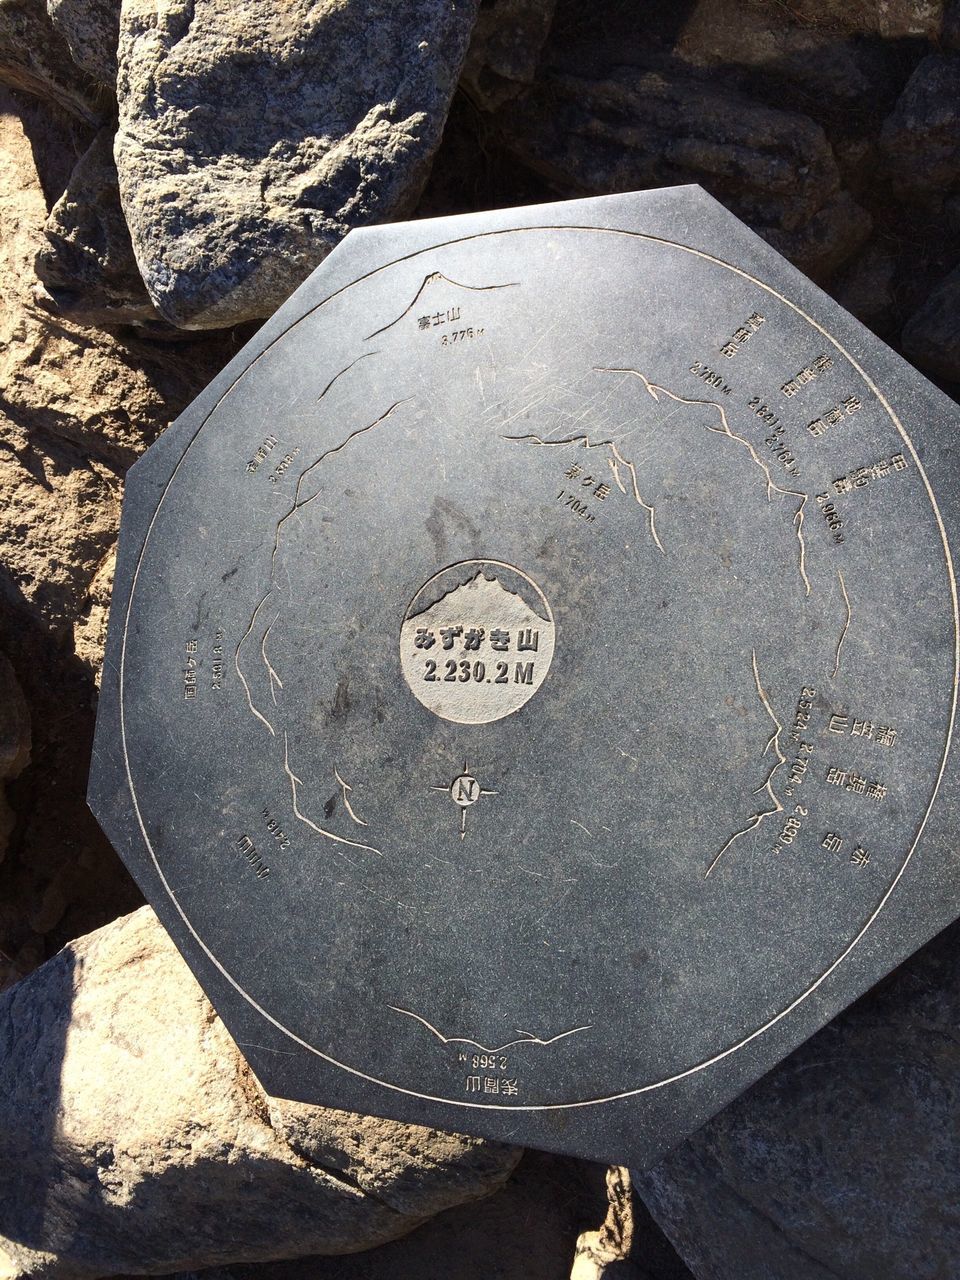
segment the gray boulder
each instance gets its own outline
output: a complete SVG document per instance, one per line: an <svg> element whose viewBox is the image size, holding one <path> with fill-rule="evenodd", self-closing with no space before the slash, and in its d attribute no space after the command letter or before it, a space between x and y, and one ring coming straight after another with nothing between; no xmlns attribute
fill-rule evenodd
<svg viewBox="0 0 960 1280"><path fill-rule="evenodd" d="M227 1264L357 1251L397 1238L443 1209L486 1195L503 1184L521 1154L516 1148L348 1113L285 1102L265 1095L150 908L144 908L66 947L55 958L0 996L0 1274L11 1280L42 1276L44 1280L166 1272Z"/></svg>
<svg viewBox="0 0 960 1280"><path fill-rule="evenodd" d="M206 0L124 0L121 15L118 86L119 126L115 147L122 203L142 277L158 310L173 324L190 329L215 328L270 314L351 228L407 216L418 198L443 128L477 13L478 0L292 0L279 7L271 0Z"/></svg>
<svg viewBox="0 0 960 1280"><path fill-rule="evenodd" d="M892 113L883 125L880 137L880 147L893 183L904 198L919 197L938 202L952 189L960 188L960 54L936 53L923 59L912 74Z"/></svg>
<svg viewBox="0 0 960 1280"><path fill-rule="evenodd" d="M905 354L920 367L941 378L960 382L960 267L949 274L933 291L922 307L909 319L902 332L901 343Z"/></svg>
<svg viewBox="0 0 960 1280"><path fill-rule="evenodd" d="M116 168L113 157L113 129L101 129L72 172L66 189L52 209L44 227L46 243L36 256L35 268L57 310L79 323L91 325L143 324L158 317L138 271L126 222L121 208Z"/></svg>
<svg viewBox="0 0 960 1280"><path fill-rule="evenodd" d="M533 83L540 55L550 30L558 0L493 0L480 9L463 69L462 84L476 104L487 110L494 110Z"/></svg>
<svg viewBox="0 0 960 1280"><path fill-rule="evenodd" d="M7 843L14 826L14 815L6 799L4 783L19 776L29 763L31 750L31 728L29 708L12 666L4 653L0 652L0 863L6 854ZM4 977L8 960L0 955L0 990L5 984Z"/></svg>
<svg viewBox="0 0 960 1280"><path fill-rule="evenodd" d="M696 181L734 211L801 268L817 276L834 269L863 243L872 228L869 216L842 188L836 158L821 127L804 115L772 108L693 72L620 66L598 76L556 71L541 73L532 91L501 109L495 116L505 143L521 160L571 194L598 194Z"/></svg>
<svg viewBox="0 0 960 1280"><path fill-rule="evenodd" d="M955 924L807 1043L649 1173L635 1176L635 1187L698 1280L953 1280L960 1272L960 927Z"/></svg>
<svg viewBox="0 0 960 1280"><path fill-rule="evenodd" d="M29 93L54 103L87 124L98 125L109 113L109 104L100 100L95 83L74 64L68 44L49 20L44 0L0 0L0 81L14 89Z"/></svg>
<svg viewBox="0 0 960 1280"><path fill-rule="evenodd" d="M938 39L942 26L946 0L844 0L791 0L790 11L792 17L820 28L852 34L873 35L889 39L912 38ZM776 0L760 0L775 19L783 6Z"/></svg>
<svg viewBox="0 0 960 1280"><path fill-rule="evenodd" d="M112 87L116 82L117 62L116 56L119 34L120 0L47 0L47 11L54 25L64 38L77 65L102 84Z"/></svg>

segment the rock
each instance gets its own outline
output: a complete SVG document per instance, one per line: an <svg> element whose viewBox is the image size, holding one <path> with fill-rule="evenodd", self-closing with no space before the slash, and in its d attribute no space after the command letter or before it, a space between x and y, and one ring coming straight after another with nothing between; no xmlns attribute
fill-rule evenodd
<svg viewBox="0 0 960 1280"><path fill-rule="evenodd" d="M150 908L144 908L70 946L0 998L0 1259L5 1251L10 1278L44 1275L44 1280L151 1273L305 1255L350 1253L396 1238L443 1209L486 1195L502 1184L519 1159L518 1149L436 1131L270 1099L265 1095Z"/></svg>
<svg viewBox="0 0 960 1280"><path fill-rule="evenodd" d="M116 53L119 37L120 0L47 0L47 11L52 22L67 43L74 62L84 71L101 83L112 88L116 83L117 69Z"/></svg>
<svg viewBox="0 0 960 1280"><path fill-rule="evenodd" d="M136 907L143 899L93 820L85 801L95 700L94 676L100 665L123 471L230 358L241 340L233 334L191 339L176 347L92 331L53 317L37 304L34 264L48 212L37 165L51 183L70 170L61 147L75 163L76 130L64 127L64 115L35 98L19 107L7 89L0 88L0 645L12 663L29 708L33 731L32 761L5 790L16 820L0 870L0 987L30 971L66 941Z"/></svg>
<svg viewBox="0 0 960 1280"><path fill-rule="evenodd" d="M671 50L674 56L694 67L713 68L719 74L737 73L741 84L773 104L809 113L836 132L841 112L844 131L866 119L872 123L879 108L889 111L903 82L891 74L890 59L874 44L828 26L800 24L795 13L770 0L745 5L738 0L700 0L689 16Z"/></svg>
<svg viewBox="0 0 960 1280"><path fill-rule="evenodd" d="M732 90L715 88L709 79L670 69L650 71L632 67L616 67L600 81L557 71L542 74L533 90L515 103L508 104L495 116L506 143L520 158L559 185L565 194L596 194L697 181L803 267L833 269L862 243L871 228L868 216L847 196L841 196L837 163L822 129L806 116L769 108Z"/></svg>
<svg viewBox="0 0 960 1280"><path fill-rule="evenodd" d="M49 100L89 124L99 125L107 111L99 101L95 84L72 62L69 46L50 21L43 0L0 0L0 83Z"/></svg>
<svg viewBox="0 0 960 1280"><path fill-rule="evenodd" d="M604 1280L605 1276L616 1274L616 1264L628 1262L633 1245L634 1227L632 1186L629 1170L611 1165L606 1174L608 1202L606 1217L599 1229L581 1233L578 1239L574 1262L569 1280Z"/></svg>
<svg viewBox="0 0 960 1280"><path fill-rule="evenodd" d="M960 1045L960 925L954 924L807 1043L647 1174L634 1175L637 1189L698 1280L925 1280L940 1280L960 1274Z"/></svg>
<svg viewBox="0 0 960 1280"><path fill-rule="evenodd" d="M931 294L924 305L907 321L902 333L901 342L905 354L921 368L937 377L951 381L960 382L960 267L948 275Z"/></svg>
<svg viewBox="0 0 960 1280"><path fill-rule="evenodd" d="M848 191L841 190L822 208L797 228L790 230L757 228L768 242L804 272L818 282L828 281L843 264L860 250L869 238L873 227L873 219L853 198Z"/></svg>
<svg viewBox="0 0 960 1280"><path fill-rule="evenodd" d="M790 13L793 18L813 26L856 35L871 35L890 39L921 38L933 41L939 39L947 0L791 0ZM772 23L781 18L782 7L774 0L760 0Z"/></svg>
<svg viewBox="0 0 960 1280"><path fill-rule="evenodd" d="M113 157L113 129L108 127L99 131L89 149L78 162L63 194L52 209L43 229L48 243L37 254L35 268L59 312L83 325L110 325L154 321L159 318L139 274L130 237L121 206L116 166Z"/></svg>
<svg viewBox="0 0 960 1280"><path fill-rule="evenodd" d="M118 88L120 120L115 149L122 202L140 270L154 304L170 322L186 329L215 328L269 315L351 228L408 215L420 193L454 93L479 0L291 0L280 9L270 0L252 0L242 6L219 0L124 0L121 17Z"/></svg>
<svg viewBox="0 0 960 1280"><path fill-rule="evenodd" d="M871 241L849 266L833 290L833 295L839 303L871 329L886 339L890 334L894 313L894 286L898 263L896 255L888 242L880 238Z"/></svg>
<svg viewBox="0 0 960 1280"><path fill-rule="evenodd" d="M95 685L99 687L107 629L110 603L116 560L116 549L115 544L104 557L88 584L86 596L80 603L73 625L73 648L76 656L93 678Z"/></svg>
<svg viewBox="0 0 960 1280"><path fill-rule="evenodd" d="M31 729L29 708L8 657L0 651L0 863L5 856L9 837L13 829L15 818L6 798L4 784L8 780L17 778L29 762L31 743Z"/></svg>
<svg viewBox="0 0 960 1280"><path fill-rule="evenodd" d="M197 340L173 347L99 333L51 317L38 303L34 263L38 253L49 246L42 233L48 214L31 147L18 118L17 105L5 91L0 91L0 342L0 432L15 431L31 446L51 439L75 445L82 459L91 458L115 471L127 468L238 348L233 335Z"/></svg>
<svg viewBox="0 0 960 1280"><path fill-rule="evenodd" d="M911 76L892 113L883 125L880 137L880 147L895 188L906 199L918 196L941 200L947 192L960 186L960 55L937 53L924 58Z"/></svg>
<svg viewBox="0 0 960 1280"><path fill-rule="evenodd" d="M485 1280L567 1280L576 1264L576 1242L586 1223L596 1224L610 1208L604 1190L604 1166L528 1150L502 1189L480 1202L447 1210L406 1237L357 1255L335 1258L313 1258L269 1264L234 1266L205 1273L201 1280ZM692 1280L641 1205L637 1207L647 1222L635 1236L636 1261L607 1264L604 1280ZM196 1280L183 1274L175 1280Z"/></svg>
<svg viewBox="0 0 960 1280"><path fill-rule="evenodd" d="M533 83L540 54L547 38L558 0L494 0L481 7L463 68L462 84L474 101L485 110L494 110Z"/></svg>

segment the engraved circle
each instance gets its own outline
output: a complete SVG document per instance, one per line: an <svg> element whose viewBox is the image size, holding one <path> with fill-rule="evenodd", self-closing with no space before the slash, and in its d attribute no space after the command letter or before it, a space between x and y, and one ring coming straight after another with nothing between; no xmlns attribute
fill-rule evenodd
<svg viewBox="0 0 960 1280"><path fill-rule="evenodd" d="M194 441L227 395L241 382L248 369L241 370L198 426L167 482L148 526L134 567L121 640L119 684L120 726L126 776L139 828L154 868L172 904L207 960L220 972L226 981L270 1024L306 1051L354 1076L404 1094L470 1109L537 1111L559 1111L597 1105L648 1093L700 1073L746 1047L776 1026L819 988L856 949L885 907L911 861L943 780L953 733L957 702L957 674L960 669L960 613L950 545L934 492L911 439L890 402L853 354L809 313L761 279L709 253L663 238L622 228L555 225L511 228L461 239L481 239L489 236L543 232L589 233L633 238L703 259L755 285L806 322L837 351L873 393L906 446L920 476L939 531L950 591L954 672L945 745L932 791L917 830L896 872L873 911L853 937L846 941L814 980L787 1004L713 1054L658 1079L649 1079L632 1087L567 1101L512 1104L481 1102L410 1088L340 1060L304 1038L263 1007L222 964L195 927L163 869L148 831L137 792L128 746L124 701L126 689L125 669L132 611L148 544L165 499ZM395 265L392 261L341 287L297 319L272 340L271 346L344 290ZM412 258L445 246L434 244L407 256Z"/></svg>
<svg viewBox="0 0 960 1280"><path fill-rule="evenodd" d="M469 560L450 565L431 577L415 594L404 615L399 638L401 670L409 689L423 706L444 720L462 724L487 724L512 715L528 702L546 680L555 648L555 625L550 607L539 585L515 566L492 560Z"/></svg>

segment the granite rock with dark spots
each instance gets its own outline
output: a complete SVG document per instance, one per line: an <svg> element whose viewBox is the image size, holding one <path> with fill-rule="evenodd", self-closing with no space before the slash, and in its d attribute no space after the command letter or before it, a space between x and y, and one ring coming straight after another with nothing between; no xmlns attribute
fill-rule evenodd
<svg viewBox="0 0 960 1280"><path fill-rule="evenodd" d="M637 1190L698 1280L947 1280L960 1274L960 966L960 924L954 924L647 1173L634 1175Z"/></svg>
<svg viewBox="0 0 960 1280"><path fill-rule="evenodd" d="M43 229L47 243L37 252L36 270L58 312L82 324L107 326L152 321L159 318L138 271L127 225L121 208L116 168L113 157L113 129L101 129L74 169L66 189L51 211Z"/></svg>
<svg viewBox="0 0 960 1280"><path fill-rule="evenodd" d="M121 1273L148 1274L319 1254L350 1253L395 1239L444 1209L486 1196L504 1183L520 1157L520 1149L416 1126L283 1101L266 1096L152 910L144 908L80 939L0 996L0 1272L11 1279L77 1280Z"/></svg>
<svg viewBox="0 0 960 1280"><path fill-rule="evenodd" d="M478 0L294 0L279 7L270 0L124 0L121 16L118 83L119 125L115 147L122 202L139 267L151 299L169 322L187 329L215 328L270 315L351 228L404 217L414 209L442 132L476 17Z"/></svg>

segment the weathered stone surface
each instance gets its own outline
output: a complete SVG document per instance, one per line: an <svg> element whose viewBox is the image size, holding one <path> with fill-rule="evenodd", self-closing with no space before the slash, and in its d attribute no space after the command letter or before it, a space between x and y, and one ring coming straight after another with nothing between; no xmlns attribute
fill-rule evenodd
<svg viewBox="0 0 960 1280"><path fill-rule="evenodd" d="M635 1175L636 1188L699 1280L908 1280L940 1280L960 1274L960 1084L960 926L954 925L795 1053L647 1175Z"/></svg>
<svg viewBox="0 0 960 1280"><path fill-rule="evenodd" d="M924 305L910 318L904 328L901 341L905 354L920 367L943 379L960 382L960 268L948 275L931 294Z"/></svg>
<svg viewBox="0 0 960 1280"><path fill-rule="evenodd" d="M607 1210L604 1220L599 1229L580 1233L570 1280L602 1280L609 1275L611 1280L622 1268L616 1264L628 1264L634 1241L634 1224L632 1184L629 1170L618 1166L610 1166L606 1172Z"/></svg>
<svg viewBox="0 0 960 1280"><path fill-rule="evenodd" d="M797 10L786 11L771 0L746 5L735 0L700 0L688 17L673 47L674 56L694 66L753 73L761 93L771 81L781 97L785 93L795 101L801 101L812 114L825 110L869 108L884 92L884 60L871 45L829 25L804 25Z"/></svg>
<svg viewBox="0 0 960 1280"><path fill-rule="evenodd" d="M50 21L43 0L0 0L0 82L51 101L90 124L99 124L105 113L97 98L96 87L73 62L68 45Z"/></svg>
<svg viewBox="0 0 960 1280"><path fill-rule="evenodd" d="M229 357L236 344L232 334L193 339L176 347L125 340L55 319L38 304L34 265L48 211L37 164L52 191L75 157L76 132L38 98L20 104L0 88L0 645L13 665L29 706L33 730L32 761L6 789L16 820L0 870L0 987L28 972L69 939L134 908L142 899L87 810L85 798L95 695L94 678L100 664L123 471Z"/></svg>
<svg viewBox="0 0 960 1280"><path fill-rule="evenodd" d="M295 0L280 11L268 0L237 6L229 0L126 0L122 9L118 85L120 123L115 147L123 206L147 290L164 317L185 328L214 328L270 314L351 228L409 214L426 178L465 54L479 0Z"/></svg>
<svg viewBox="0 0 960 1280"><path fill-rule="evenodd" d="M113 156L113 128L100 129L89 149L78 162L65 191L51 211L44 228L47 244L37 253L36 270L59 312L84 325L110 325L151 321L159 318L140 277L120 200L116 167Z"/></svg>
<svg viewBox="0 0 960 1280"><path fill-rule="evenodd" d="M558 0L494 0L489 4L481 7L463 68L462 83L476 103L487 110L494 110L533 82L540 54L547 38Z"/></svg>
<svg viewBox="0 0 960 1280"><path fill-rule="evenodd" d="M875 35L890 39L918 37L934 40L940 35L946 0L792 0L790 7L791 16L812 26L830 29L852 34ZM771 21L776 21L783 8L775 0L759 0L759 7L766 11Z"/></svg>
<svg viewBox="0 0 960 1280"><path fill-rule="evenodd" d="M569 1280L578 1264L577 1242L612 1209L604 1185L606 1169L600 1165L528 1150L504 1187L484 1200L447 1210L404 1238L359 1254L334 1258L315 1257L268 1264L231 1266L206 1273L202 1280L484 1280ZM690 1274L673 1252L641 1204L636 1206L642 1219L635 1231L631 1260L601 1264L603 1280L691 1280ZM624 1218L633 1211L620 1199ZM184 1274L176 1280L194 1280Z"/></svg>
<svg viewBox="0 0 960 1280"><path fill-rule="evenodd" d="M117 65L116 53L119 37L120 0L47 0L47 11L54 25L66 41L73 59L79 67L104 85L112 86L116 83Z"/></svg>
<svg viewBox="0 0 960 1280"><path fill-rule="evenodd" d="M902 195L927 196L939 200L960 184L960 55L937 53L924 58L914 72L881 132L880 145L890 176Z"/></svg>
<svg viewBox="0 0 960 1280"><path fill-rule="evenodd" d="M689 182L699 183L805 269L817 272L833 269L861 244L871 229L869 218L842 189L835 157L821 127L805 116L773 109L691 74L617 66L601 81L563 73L545 73L527 96L496 113L506 142L524 161L562 186L565 193L596 194Z"/></svg>
<svg viewBox="0 0 960 1280"><path fill-rule="evenodd" d="M397 1237L439 1211L496 1190L517 1163L520 1150L421 1128L271 1100L263 1093L153 913L145 908L71 945L0 998L0 1244L12 1276L77 1277L150 1272L363 1249Z"/></svg>
<svg viewBox="0 0 960 1280"><path fill-rule="evenodd" d="M14 824L14 815L6 799L4 783L19 776L30 760L31 732L29 707L7 656L0 651L0 862L5 856L8 840Z"/></svg>

